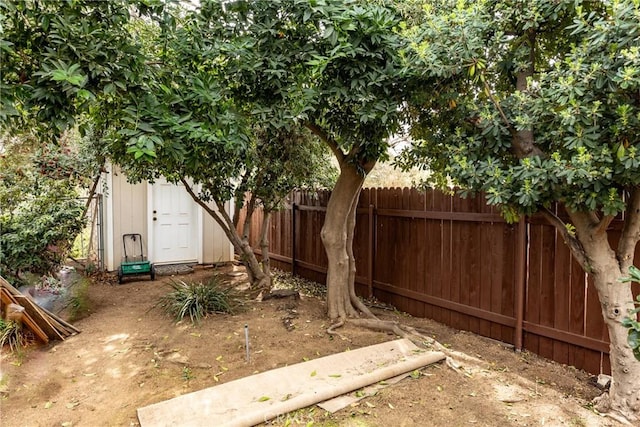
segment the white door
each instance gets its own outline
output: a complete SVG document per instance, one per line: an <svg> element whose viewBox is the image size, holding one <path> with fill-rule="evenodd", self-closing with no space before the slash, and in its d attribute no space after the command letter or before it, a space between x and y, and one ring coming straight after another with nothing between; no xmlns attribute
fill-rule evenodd
<svg viewBox="0 0 640 427"><path fill-rule="evenodd" d="M183 185L175 185L159 179L152 187L151 209L152 221L150 241L152 245L151 261L155 263L175 263L198 262L199 240L199 222L197 206L185 189Z"/></svg>

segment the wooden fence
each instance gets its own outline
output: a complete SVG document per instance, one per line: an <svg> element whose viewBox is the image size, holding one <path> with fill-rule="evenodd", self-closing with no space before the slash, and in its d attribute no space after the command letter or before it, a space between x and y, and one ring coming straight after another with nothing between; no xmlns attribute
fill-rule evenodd
<svg viewBox="0 0 640 427"><path fill-rule="evenodd" d="M555 228L539 217L526 218L517 224L507 224L496 209L486 204L483 197L463 199L433 190L395 189L364 189L359 200L354 246L357 268L356 287L359 295L375 297L415 316L429 318L461 330L466 330L511 344L564 364L568 364L592 373L610 372L608 338L596 292L588 276L574 259ZM286 209L273 215L269 233L271 256L273 266L321 283L325 282L327 261L320 235L329 196L329 192L311 193L296 192L291 195ZM262 217L259 212L253 219L251 240L255 248ZM611 225L615 239L621 227L615 220Z"/></svg>

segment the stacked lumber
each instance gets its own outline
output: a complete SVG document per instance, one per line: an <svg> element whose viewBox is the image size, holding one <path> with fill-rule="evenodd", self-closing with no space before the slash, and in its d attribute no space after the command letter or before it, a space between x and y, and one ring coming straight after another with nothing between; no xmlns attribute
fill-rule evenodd
<svg viewBox="0 0 640 427"><path fill-rule="evenodd" d="M23 325L33 332L36 337L45 344L52 340L64 340L68 337L76 334L80 332L77 328L40 306L28 296L24 295L2 277L0 275L0 299L3 313L10 304L15 304L24 308L22 319Z"/></svg>

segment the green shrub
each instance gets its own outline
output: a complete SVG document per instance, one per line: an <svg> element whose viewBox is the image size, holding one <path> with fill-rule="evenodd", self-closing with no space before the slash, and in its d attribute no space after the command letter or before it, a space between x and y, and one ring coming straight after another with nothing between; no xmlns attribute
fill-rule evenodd
<svg viewBox="0 0 640 427"><path fill-rule="evenodd" d="M219 276L216 275L206 282L187 282L180 280L172 280L170 284L171 292L160 298L158 305L168 314L175 317L178 322L188 315L192 323L197 323L208 314L215 313L233 313L241 306L242 302L240 295L235 289L224 284Z"/></svg>
<svg viewBox="0 0 640 427"><path fill-rule="evenodd" d="M80 190L90 182L84 177L95 175L85 170L76 143L71 141L68 134L55 144L43 146L41 142L26 136L6 138L1 142L3 154L0 158L0 249L0 274L11 282L16 283L23 273L30 272L39 275L45 275L55 272L68 255L75 237L84 227L84 203L78 199Z"/></svg>
<svg viewBox="0 0 640 427"><path fill-rule="evenodd" d="M16 276L21 272L28 271L38 274L48 274L55 271L65 259L75 237L84 227L84 219L81 214L83 209L82 203L74 198L76 193L56 183L34 196L28 196L11 211L7 211L0 215L0 245L3 249L0 253L0 269L6 274Z"/></svg>

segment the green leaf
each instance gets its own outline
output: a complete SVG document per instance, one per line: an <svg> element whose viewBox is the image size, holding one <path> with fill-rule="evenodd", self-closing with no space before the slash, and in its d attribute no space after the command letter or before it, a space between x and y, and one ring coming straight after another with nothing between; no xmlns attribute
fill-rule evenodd
<svg viewBox="0 0 640 427"><path fill-rule="evenodd" d="M630 347L633 349L640 347L640 332L634 329L631 329L628 334L627 340Z"/></svg>
<svg viewBox="0 0 640 427"><path fill-rule="evenodd" d="M68 76L67 72L63 70L54 70L51 74L53 80L56 81L62 81L67 80Z"/></svg>
<svg viewBox="0 0 640 427"><path fill-rule="evenodd" d="M263 396L258 399L259 402L264 402L270 400L270 397L266 396Z"/></svg>
<svg viewBox="0 0 640 427"><path fill-rule="evenodd" d="M70 75L66 80L73 85L78 86L83 86L85 81L85 77L79 74L73 74L75 75Z"/></svg>

